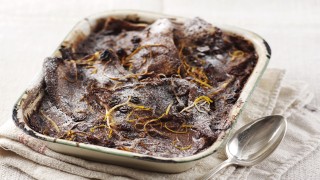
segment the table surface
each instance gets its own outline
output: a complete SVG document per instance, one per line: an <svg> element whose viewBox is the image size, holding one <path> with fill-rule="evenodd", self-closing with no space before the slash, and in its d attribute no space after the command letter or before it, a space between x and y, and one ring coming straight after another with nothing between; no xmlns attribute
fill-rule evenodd
<svg viewBox="0 0 320 180"><path fill-rule="evenodd" d="M312 105L320 106L320 85L319 81L320 73L320 1L316 0L301 1L297 0L286 1L270 0L258 0L254 1L246 0L239 1L235 0L224 1L220 0L215 1L207 0L198 1L194 0L104 0L91 1L87 0L57 0L53 1L45 0L30 0L26 1L14 0L0 0L0 93L0 124L9 119L13 105L17 99L37 73L42 66L43 59L52 53L78 20L94 13L117 9L134 9L157 12L180 16L193 17L197 16L214 23L234 25L253 31L265 38L271 46L272 56L269 67L283 68L287 70L287 79L304 81L309 83L311 89L316 93Z"/></svg>

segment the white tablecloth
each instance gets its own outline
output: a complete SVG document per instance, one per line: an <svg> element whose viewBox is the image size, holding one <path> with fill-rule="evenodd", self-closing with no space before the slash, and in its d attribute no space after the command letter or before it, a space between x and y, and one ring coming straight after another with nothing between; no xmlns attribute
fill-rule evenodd
<svg viewBox="0 0 320 180"><path fill-rule="evenodd" d="M195 0L97 0L57 0L53 1L45 0L31 0L27 1L11 0L0 0L0 118L0 125L10 117L13 104L42 66L43 59L51 54L76 22L89 15L98 12L115 9L137 9L190 17L198 16L213 22L238 26L256 32L266 39L272 48L272 57L269 66L287 69L287 79L309 82L311 90L315 92L314 106L320 106L320 44L320 1L314 0L303 1L295 0L288 1L268 0L258 0L254 1L244 0L240 1L234 0L225 1ZM294 178L294 174L298 172L310 174L314 177L320 177L320 171L316 168L307 168L298 164L287 173L287 179ZM310 162L320 165L320 149L306 158L304 162Z"/></svg>

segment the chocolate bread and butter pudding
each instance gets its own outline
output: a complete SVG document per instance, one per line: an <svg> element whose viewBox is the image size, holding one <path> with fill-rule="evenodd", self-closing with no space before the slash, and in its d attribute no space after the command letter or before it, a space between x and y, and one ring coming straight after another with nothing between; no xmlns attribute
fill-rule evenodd
<svg viewBox="0 0 320 180"><path fill-rule="evenodd" d="M45 93L37 108L28 119L28 123L31 128L38 132L52 137L112 148L148 155L164 157L183 157L193 155L202 151L212 145L220 134L230 128L232 121L229 117L229 113L237 100L243 87L256 64L258 57L252 43L239 36L227 33L199 18L190 19L180 23L174 19L159 19L151 24L113 18L108 18L101 21L88 37L77 44L76 48L60 47L61 57L51 57L46 59L44 63L44 81Z"/></svg>

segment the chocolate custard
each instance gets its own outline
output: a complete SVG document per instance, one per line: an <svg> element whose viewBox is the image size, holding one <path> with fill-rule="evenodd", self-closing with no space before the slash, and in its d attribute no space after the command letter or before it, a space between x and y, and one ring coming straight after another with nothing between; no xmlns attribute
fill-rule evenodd
<svg viewBox="0 0 320 180"><path fill-rule="evenodd" d="M199 18L178 22L173 19L159 19L151 24L108 18L101 21L95 30L75 48L61 47L61 57L51 57L46 59L44 65L44 78L45 94L36 110L30 117L28 121L29 126L39 133L53 137L82 143L91 144L148 155L164 157L183 157L193 155L204 150L213 144L219 135L230 128L232 121L229 117L229 112L237 100L246 81L250 75L257 61L258 57L252 44L243 38L233 34L226 33Z"/></svg>

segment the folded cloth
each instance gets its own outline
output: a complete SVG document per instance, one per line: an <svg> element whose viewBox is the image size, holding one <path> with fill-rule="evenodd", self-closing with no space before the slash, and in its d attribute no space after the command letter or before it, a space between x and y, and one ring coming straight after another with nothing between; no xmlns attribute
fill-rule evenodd
<svg viewBox="0 0 320 180"><path fill-rule="evenodd" d="M320 133L316 127L320 127L320 113L314 108L305 108L312 98L312 93L309 92L307 86L303 83L283 81L284 71L276 69L268 69L264 74L246 106L243 112L234 126L233 131L257 118L272 114L282 114L288 119L288 130L283 142L275 152L267 159L263 162L253 167L239 167L231 166L222 170L216 175L215 179L278 179L284 175L289 169L313 152L320 145ZM193 179L199 178L226 158L222 148L216 153L200 161L196 166L185 172L174 174L169 174L150 172L106 164L89 161L61 154L53 151L46 147L42 141L25 134L15 126L12 120L8 120L4 125L0 127L0 179L85 179L89 178L102 179Z"/></svg>

